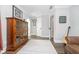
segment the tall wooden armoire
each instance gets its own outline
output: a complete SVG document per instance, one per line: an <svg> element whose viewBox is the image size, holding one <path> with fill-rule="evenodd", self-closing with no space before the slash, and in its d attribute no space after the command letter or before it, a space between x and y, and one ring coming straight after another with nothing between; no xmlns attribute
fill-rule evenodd
<svg viewBox="0 0 79 59"><path fill-rule="evenodd" d="M7 51L14 51L24 44L28 41L28 23L25 21L24 21L21 19L10 17L8 17L7 20Z"/></svg>

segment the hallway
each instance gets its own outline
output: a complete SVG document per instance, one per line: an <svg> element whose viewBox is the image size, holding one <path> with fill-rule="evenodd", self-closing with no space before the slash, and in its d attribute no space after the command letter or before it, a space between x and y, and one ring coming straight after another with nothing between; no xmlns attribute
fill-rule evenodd
<svg viewBox="0 0 79 59"><path fill-rule="evenodd" d="M52 44L50 41L51 40L46 40L36 39L33 39L29 40L29 42L16 54L57 54L57 53Z"/></svg>
<svg viewBox="0 0 79 59"><path fill-rule="evenodd" d="M78 10L79 12L79 6L72 6L66 5L68 6L62 5L64 6L56 5L9 5L1 6L0 5L1 9L0 12L1 17L0 21L1 19L1 26L0 30L2 30L0 34L0 48L2 48L1 53L5 53L7 54L11 53L12 54L16 54L17 51L17 54L58 54L56 53L61 54L65 54L65 48L67 41L65 44L66 36L68 39L69 35L70 37L73 36L78 36L79 34L79 27L77 27L79 23L79 15ZM52 42L53 43L54 42L55 43L53 48ZM71 28L69 31L69 27ZM77 39L76 42L78 42ZM50 40L47 39L49 38ZM51 39L51 43L50 41ZM54 48L55 46L55 50ZM69 53L71 53L70 51ZM21 48L23 49L20 49Z"/></svg>

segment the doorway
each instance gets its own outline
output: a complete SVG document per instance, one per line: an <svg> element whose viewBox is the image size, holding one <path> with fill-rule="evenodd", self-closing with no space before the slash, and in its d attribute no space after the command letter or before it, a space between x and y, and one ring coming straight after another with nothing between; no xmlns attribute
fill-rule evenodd
<svg viewBox="0 0 79 59"><path fill-rule="evenodd" d="M54 16L50 16L49 20L50 19L49 25L50 35L49 39L54 42Z"/></svg>
<svg viewBox="0 0 79 59"><path fill-rule="evenodd" d="M36 38L37 36L37 29L36 25L37 19L36 18L32 18L31 20L30 18L30 34L31 38Z"/></svg>

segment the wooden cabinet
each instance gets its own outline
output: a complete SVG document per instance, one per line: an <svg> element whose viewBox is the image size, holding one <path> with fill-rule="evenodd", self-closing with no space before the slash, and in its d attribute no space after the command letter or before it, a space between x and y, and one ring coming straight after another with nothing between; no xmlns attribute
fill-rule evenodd
<svg viewBox="0 0 79 59"><path fill-rule="evenodd" d="M14 51L24 44L28 41L28 23L24 21L21 19L10 17L8 17L7 20L7 51Z"/></svg>

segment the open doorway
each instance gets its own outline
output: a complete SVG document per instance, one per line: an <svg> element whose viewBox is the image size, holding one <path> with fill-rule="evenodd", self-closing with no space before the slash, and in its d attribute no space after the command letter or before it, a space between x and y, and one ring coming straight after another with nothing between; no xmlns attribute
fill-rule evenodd
<svg viewBox="0 0 79 59"><path fill-rule="evenodd" d="M30 27L30 36L31 40L32 38L36 38L37 36L37 29L36 25L37 19L35 18L31 18L30 21L30 25L29 23Z"/></svg>
<svg viewBox="0 0 79 59"><path fill-rule="evenodd" d="M29 24L31 24L30 28L31 26L30 30L31 28L30 34L31 32L31 38L34 39L32 38L37 39L43 39L41 40L45 39L43 40L49 40L49 15L40 15L42 16L37 17L34 19L30 19L31 23Z"/></svg>

